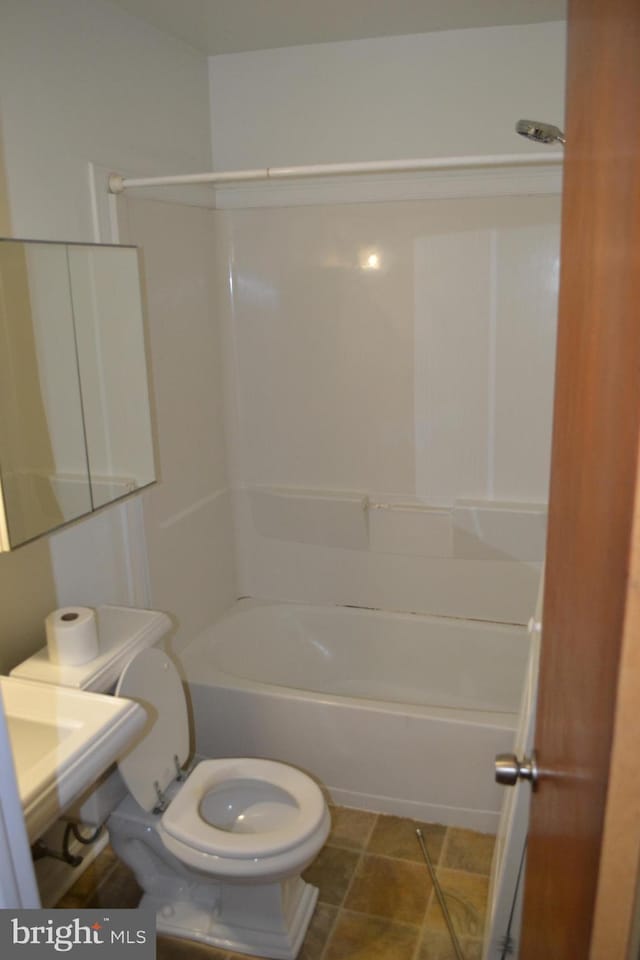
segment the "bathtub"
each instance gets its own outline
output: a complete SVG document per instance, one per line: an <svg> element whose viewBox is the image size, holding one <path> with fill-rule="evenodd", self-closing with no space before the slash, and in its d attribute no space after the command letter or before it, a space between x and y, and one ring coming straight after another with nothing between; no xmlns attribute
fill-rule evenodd
<svg viewBox="0 0 640 960"><path fill-rule="evenodd" d="M316 606L241 600L223 618L205 631L181 653L180 660L190 694L197 753L206 756L255 756L283 760L311 773L338 804L486 831L496 831L503 790L493 780L494 754L512 750L526 675L529 643L525 627L346 607Z"/></svg>

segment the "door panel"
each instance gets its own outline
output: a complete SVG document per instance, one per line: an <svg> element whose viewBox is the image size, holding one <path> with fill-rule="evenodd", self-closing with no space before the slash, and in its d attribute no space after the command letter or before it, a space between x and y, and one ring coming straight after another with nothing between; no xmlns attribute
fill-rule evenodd
<svg viewBox="0 0 640 960"><path fill-rule="evenodd" d="M629 560L636 485L640 399L640 4L635 0L570 0L567 91L567 140L564 182L557 366L543 635L536 740L541 779L532 797L522 953L523 959L588 958L608 784L622 635L629 595Z"/></svg>

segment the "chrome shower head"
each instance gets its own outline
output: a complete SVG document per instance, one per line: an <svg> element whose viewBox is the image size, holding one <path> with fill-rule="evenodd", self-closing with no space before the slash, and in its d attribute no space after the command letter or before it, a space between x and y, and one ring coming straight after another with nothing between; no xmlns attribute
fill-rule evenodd
<svg viewBox="0 0 640 960"><path fill-rule="evenodd" d="M521 119L516 124L515 128L517 133L537 143L548 144L558 142L565 145L565 137L563 132L558 127L548 123Z"/></svg>

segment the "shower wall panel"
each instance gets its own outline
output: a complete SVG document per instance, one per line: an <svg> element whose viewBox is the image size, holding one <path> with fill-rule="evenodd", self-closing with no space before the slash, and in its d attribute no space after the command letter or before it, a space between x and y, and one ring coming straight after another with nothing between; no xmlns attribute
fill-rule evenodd
<svg viewBox="0 0 640 960"><path fill-rule="evenodd" d="M220 286L226 290L226 357L241 592L288 600L347 603L500 620L526 620L533 609L544 540L554 363L559 197L517 196L227 210L215 213L221 258Z"/></svg>

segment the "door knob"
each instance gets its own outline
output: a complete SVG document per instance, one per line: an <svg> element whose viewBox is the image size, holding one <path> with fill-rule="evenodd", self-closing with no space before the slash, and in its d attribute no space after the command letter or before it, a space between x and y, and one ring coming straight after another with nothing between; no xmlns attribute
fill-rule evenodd
<svg viewBox="0 0 640 960"><path fill-rule="evenodd" d="M518 780L529 780L534 787L537 782L538 778L538 770L535 753L532 753L531 757L525 757L520 763L515 754L504 753L496 755L495 760L495 779L497 783L504 785L515 785Z"/></svg>

